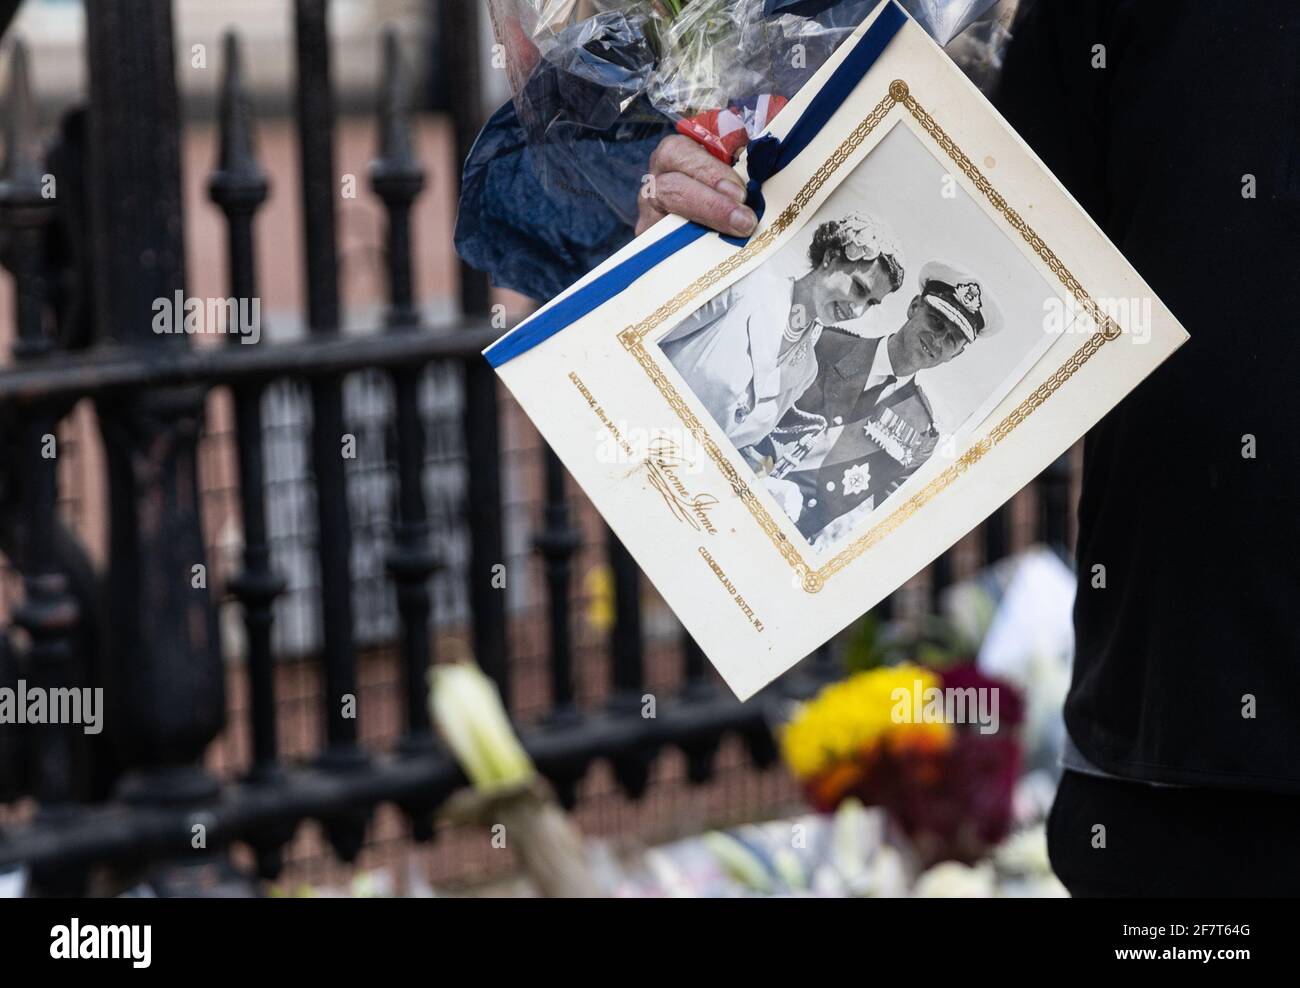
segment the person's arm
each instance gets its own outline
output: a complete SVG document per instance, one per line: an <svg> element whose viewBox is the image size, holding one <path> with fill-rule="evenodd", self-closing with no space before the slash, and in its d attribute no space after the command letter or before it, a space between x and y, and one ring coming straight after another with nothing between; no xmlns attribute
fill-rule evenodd
<svg viewBox="0 0 1300 988"><path fill-rule="evenodd" d="M478 137L464 167L454 239L458 254L471 265L492 275L494 283L540 301L553 298L630 241L634 233L622 214L579 180L573 185L584 186L581 194L547 184L542 155L531 149L512 100L497 109ZM652 132L648 137L607 147L598 162L608 169L611 157L618 158L618 170L640 175L658 135ZM574 153L589 156L595 166L594 141L574 149ZM626 197L629 209L635 201L634 191Z"/></svg>

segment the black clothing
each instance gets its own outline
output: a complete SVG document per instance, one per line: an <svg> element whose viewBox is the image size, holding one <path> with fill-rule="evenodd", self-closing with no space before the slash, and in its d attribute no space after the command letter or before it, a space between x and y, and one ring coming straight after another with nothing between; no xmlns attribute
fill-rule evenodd
<svg viewBox="0 0 1300 988"><path fill-rule="evenodd" d="M1048 821L1048 849L1054 872L1075 897L1152 896L1294 896L1300 885L1300 855L1296 851L1296 836L1300 831L1300 793L1237 792L1227 799L1222 791L1202 788L1166 788L1065 772ZM1095 846L1104 837L1105 847Z"/></svg>
<svg viewBox="0 0 1300 988"><path fill-rule="evenodd" d="M1040 0L1017 29L1006 59L999 104L1009 121L1084 206L1187 329L1192 339L1087 435L1079 523L1075 667L1065 711L1069 734L1088 760L1114 775L1165 783L1300 792L1300 249L1300 6L1290 0L1227 4L1214 0ZM1127 787L1130 797L1175 805L1207 796ZM1096 587L1098 566L1104 567L1105 589ZM1213 835L1209 816L1195 825Z"/></svg>

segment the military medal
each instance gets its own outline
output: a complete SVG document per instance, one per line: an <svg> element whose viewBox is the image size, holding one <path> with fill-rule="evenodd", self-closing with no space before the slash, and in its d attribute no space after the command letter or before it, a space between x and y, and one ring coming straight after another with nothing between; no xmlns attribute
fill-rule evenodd
<svg viewBox="0 0 1300 988"><path fill-rule="evenodd" d="M881 410L879 415L868 420L864 426L864 434L883 451L904 466L909 466L914 459L915 451L921 444L921 437L918 431L905 419L888 408Z"/></svg>

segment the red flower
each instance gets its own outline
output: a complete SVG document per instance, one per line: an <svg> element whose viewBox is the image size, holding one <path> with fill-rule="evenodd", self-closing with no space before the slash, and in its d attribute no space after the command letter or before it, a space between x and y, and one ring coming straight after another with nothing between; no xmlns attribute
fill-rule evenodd
<svg viewBox="0 0 1300 988"><path fill-rule="evenodd" d="M998 734L1002 734L1004 728L1013 728L1021 724L1024 718L1024 702L1018 690L1008 682L983 674L973 662L968 662L939 671L944 689L981 689L995 691L998 699Z"/></svg>
<svg viewBox="0 0 1300 988"><path fill-rule="evenodd" d="M950 858L969 863L981 858L1008 833L1012 820L1012 797L1020 766L1020 746L1016 739L1006 734L984 735L972 730L957 731L951 744L944 747L883 747L855 773L846 771L827 774L836 776L835 795L821 788L822 779L808 788L811 801L823 810L830 809L846 796L855 796L866 805L878 805L889 811L912 841L925 865Z"/></svg>

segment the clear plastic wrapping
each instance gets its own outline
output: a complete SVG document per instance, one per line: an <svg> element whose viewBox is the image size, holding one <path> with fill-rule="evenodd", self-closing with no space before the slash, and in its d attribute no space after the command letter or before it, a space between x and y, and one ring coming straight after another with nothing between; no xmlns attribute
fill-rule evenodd
<svg viewBox="0 0 1300 988"><path fill-rule="evenodd" d="M634 222L635 191L646 166L647 148L674 129L693 138L729 164L880 2L876 0L487 0L498 45L496 56L510 78L515 111L540 179L550 196L597 197L626 223ZM988 15L999 0L902 0L903 4L941 44Z"/></svg>

